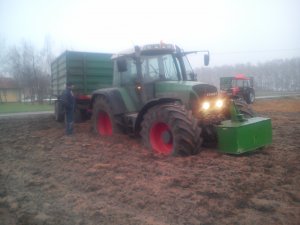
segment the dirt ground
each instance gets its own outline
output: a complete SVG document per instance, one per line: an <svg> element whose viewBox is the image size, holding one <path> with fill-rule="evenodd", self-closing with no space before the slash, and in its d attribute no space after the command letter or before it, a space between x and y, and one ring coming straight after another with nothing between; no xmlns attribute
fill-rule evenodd
<svg viewBox="0 0 300 225"><path fill-rule="evenodd" d="M153 224L157 225L172 224L244 224L284 224L299 225L300 218L300 98L288 98L277 100L258 100L253 106L260 115L272 117L273 135L273 144L256 153L240 156L234 156L218 153L216 149L204 149L199 155L188 157L161 157L148 152L141 144L141 140L122 135L111 138L100 138L90 132L90 122L75 125L74 137L65 137L63 125L56 123L51 115L38 115L14 118L0 118L0 224L10 225L17 224L23 225L44 224L58 225L131 224Z"/></svg>

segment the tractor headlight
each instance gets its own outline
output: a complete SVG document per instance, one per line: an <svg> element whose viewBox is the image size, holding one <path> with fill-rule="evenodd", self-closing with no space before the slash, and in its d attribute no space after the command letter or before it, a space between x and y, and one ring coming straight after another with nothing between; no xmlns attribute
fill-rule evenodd
<svg viewBox="0 0 300 225"><path fill-rule="evenodd" d="M202 109L204 110L208 110L210 107L210 103L206 101L202 103Z"/></svg>
<svg viewBox="0 0 300 225"><path fill-rule="evenodd" d="M215 107L219 109L223 107L224 103L222 99L221 101L220 99L216 101L215 106Z"/></svg>

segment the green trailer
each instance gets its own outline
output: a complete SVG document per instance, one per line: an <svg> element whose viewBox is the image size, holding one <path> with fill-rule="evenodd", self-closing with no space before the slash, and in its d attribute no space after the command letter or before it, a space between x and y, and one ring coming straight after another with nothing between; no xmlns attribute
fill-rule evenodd
<svg viewBox="0 0 300 225"><path fill-rule="evenodd" d="M97 89L111 87L113 79L113 64L111 58L113 54L107 53L95 53L87 52L65 51L51 63L51 83L52 95L56 97L55 106L55 117L57 121L64 121L64 114L61 102L61 95L65 88L66 82L71 82L74 86L74 94L76 99L75 114L75 120L80 121L88 116L91 96L92 92Z"/></svg>

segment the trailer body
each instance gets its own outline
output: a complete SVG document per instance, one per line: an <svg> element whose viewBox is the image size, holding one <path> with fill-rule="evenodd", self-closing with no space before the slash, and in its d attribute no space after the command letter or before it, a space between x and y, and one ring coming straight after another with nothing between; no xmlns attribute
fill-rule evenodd
<svg viewBox="0 0 300 225"><path fill-rule="evenodd" d="M89 111L91 95L93 91L102 88L112 87L113 77L113 63L111 59L112 54L108 53L95 53L87 52L65 51L51 63L51 84L52 96L56 97L55 106L55 116L58 121L62 121L64 116L63 108L61 102L61 93L65 90L67 81L74 85L74 90L73 90L76 101L75 110L75 120L79 121L85 118Z"/></svg>

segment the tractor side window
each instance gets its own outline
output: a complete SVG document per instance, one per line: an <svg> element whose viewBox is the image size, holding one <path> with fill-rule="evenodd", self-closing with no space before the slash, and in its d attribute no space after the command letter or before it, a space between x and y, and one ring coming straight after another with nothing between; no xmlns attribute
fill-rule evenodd
<svg viewBox="0 0 300 225"><path fill-rule="evenodd" d="M144 81L147 82L152 82L158 80L173 80L177 81L178 79L178 75L175 58L171 55L162 55L158 56L145 56L143 59L142 69L142 73L144 77Z"/></svg>
<svg viewBox="0 0 300 225"><path fill-rule="evenodd" d="M145 82L150 82L161 79L160 78L160 75L161 73L157 57L148 57L143 60L142 69L142 73L144 77Z"/></svg>
<svg viewBox="0 0 300 225"><path fill-rule="evenodd" d="M120 72L121 80L121 84L126 85L135 84L137 79L136 63L135 62L133 59L128 59L127 62L127 71L124 72Z"/></svg>
<svg viewBox="0 0 300 225"><path fill-rule="evenodd" d="M175 63L174 59L172 55L166 55L162 57L163 66L165 79L167 80L171 80L176 81L178 80L178 74Z"/></svg>

